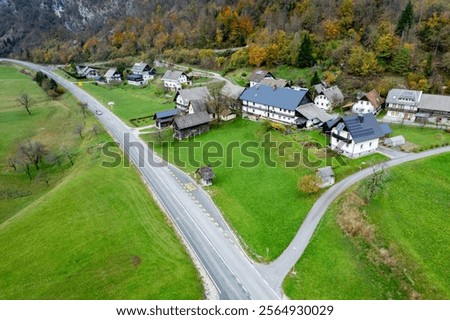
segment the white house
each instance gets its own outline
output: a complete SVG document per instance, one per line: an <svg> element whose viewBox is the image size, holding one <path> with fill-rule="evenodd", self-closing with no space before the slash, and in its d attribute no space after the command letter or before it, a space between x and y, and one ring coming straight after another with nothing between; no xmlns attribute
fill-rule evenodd
<svg viewBox="0 0 450 320"><path fill-rule="evenodd" d="M387 112L386 116L386 120L392 121L403 122L401 121L414 122L416 117L422 97L422 91L409 90L403 89L393 89L389 91L386 101L386 108Z"/></svg>
<svg viewBox="0 0 450 320"><path fill-rule="evenodd" d="M314 103L320 108L327 112L331 111L331 110L344 101L344 97L340 89L336 86L328 87L323 82L314 86L316 92L316 96L314 99Z"/></svg>
<svg viewBox="0 0 450 320"><path fill-rule="evenodd" d="M146 84L147 82L145 81L143 76L138 74L131 74L127 76L127 80L128 84L136 86L141 86Z"/></svg>
<svg viewBox="0 0 450 320"><path fill-rule="evenodd" d="M378 148L379 138L383 137L385 133L374 117L373 113L367 113L362 115L350 115L339 119L331 130L330 139L330 148L335 151L340 153L350 158L357 158L374 152Z"/></svg>
<svg viewBox="0 0 450 320"><path fill-rule="evenodd" d="M118 83L122 81L121 75L120 74L117 70L116 68L111 68L106 72L104 77L106 81L108 84L113 83Z"/></svg>
<svg viewBox="0 0 450 320"><path fill-rule="evenodd" d="M164 75L162 76L161 80L164 81L164 86L165 90L176 91L181 89L183 84L192 85L192 81L191 80L184 72L180 71L168 70L170 71L166 71Z"/></svg>
<svg viewBox="0 0 450 320"><path fill-rule="evenodd" d="M275 80L276 78L269 72L265 70L259 69L253 71L249 79L250 81L250 87L252 87L256 85L261 83L262 80L266 79L270 79Z"/></svg>
<svg viewBox="0 0 450 320"><path fill-rule="evenodd" d="M300 106L312 103L312 100L309 96L307 89L295 90L288 88L279 88L260 85L256 85L246 89L239 98L242 103L242 109L243 117L258 119L263 118L287 124L297 125L297 120L299 119L299 115L296 109Z"/></svg>
<svg viewBox="0 0 450 320"><path fill-rule="evenodd" d="M353 105L352 110L353 113L360 114L368 113L377 114L381 111L382 104L384 103L384 100L375 89L369 92L360 94L357 98L359 100Z"/></svg>
<svg viewBox="0 0 450 320"><path fill-rule="evenodd" d="M185 89L178 90L173 100L176 102L176 107L183 112L194 113L189 111L190 103L193 101L201 101L206 102L212 100L212 97L207 87L199 87L195 88Z"/></svg>
<svg viewBox="0 0 450 320"><path fill-rule="evenodd" d="M138 62L140 63L135 63L131 69L131 74L136 75L141 75L145 84L149 83L148 82L148 81L153 80L155 75L156 75L156 70L152 67L146 63L142 62Z"/></svg>
<svg viewBox="0 0 450 320"><path fill-rule="evenodd" d="M79 76L88 78L89 79L95 79L99 77L99 74L97 70L88 66L77 66L76 68Z"/></svg>

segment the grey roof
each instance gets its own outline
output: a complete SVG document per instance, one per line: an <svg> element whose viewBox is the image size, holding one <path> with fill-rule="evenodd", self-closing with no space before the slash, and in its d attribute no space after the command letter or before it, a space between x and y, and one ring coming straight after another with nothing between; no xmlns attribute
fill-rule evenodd
<svg viewBox="0 0 450 320"><path fill-rule="evenodd" d="M285 87L288 85L288 81L287 81L283 79L275 79L267 78L260 81L261 86L262 85L270 86L275 87L273 86L280 87Z"/></svg>
<svg viewBox="0 0 450 320"><path fill-rule="evenodd" d="M320 84L315 84L314 87L316 91L317 94L321 94L326 88L326 86L322 83L318 83Z"/></svg>
<svg viewBox="0 0 450 320"><path fill-rule="evenodd" d="M112 78L117 71L117 69L115 68L110 68L105 74L105 78Z"/></svg>
<svg viewBox="0 0 450 320"><path fill-rule="evenodd" d="M419 105L419 109L431 110L438 111L450 112L450 96L440 95L427 94L423 94Z"/></svg>
<svg viewBox="0 0 450 320"><path fill-rule="evenodd" d="M253 71L249 79L250 81L255 82L261 82L264 78L269 77L275 79L275 77L269 72L265 70L259 69Z"/></svg>
<svg viewBox="0 0 450 320"><path fill-rule="evenodd" d="M194 113L204 111L208 112L210 114L214 114L215 112L213 108L209 105L208 101L202 100L192 100L194 101L190 101L190 103L192 107Z"/></svg>
<svg viewBox="0 0 450 320"><path fill-rule="evenodd" d="M133 73L138 73L136 74L142 73L145 71L151 72L153 69L151 66L146 63L142 62L138 63L135 63L131 69L132 74Z"/></svg>
<svg viewBox="0 0 450 320"><path fill-rule="evenodd" d="M196 173L200 174L201 178L205 180L210 180L216 177L211 167L209 166L204 166L206 167L202 167L196 170Z"/></svg>
<svg viewBox="0 0 450 320"><path fill-rule="evenodd" d="M317 169L317 173L319 177L323 180L324 180L329 177L334 177L334 173L331 166L325 166L327 167L319 168Z"/></svg>
<svg viewBox="0 0 450 320"><path fill-rule="evenodd" d="M127 80L132 81L143 81L143 76L139 74L131 74L127 76Z"/></svg>
<svg viewBox="0 0 450 320"><path fill-rule="evenodd" d="M404 137L405 136L399 135L397 136L395 136L387 139L383 142L387 145L394 145L399 146L397 145L405 144L406 141Z"/></svg>
<svg viewBox="0 0 450 320"><path fill-rule="evenodd" d="M274 88L262 85L257 85L246 89L239 98L240 100L244 100L257 103L276 107L293 111L298 107L307 94L308 90L306 89L296 90L288 88Z"/></svg>
<svg viewBox="0 0 450 320"><path fill-rule="evenodd" d="M334 104L342 103L344 99L343 93L341 91L338 86L331 86L333 87L326 88L322 90L322 91L318 93L321 94L325 95L330 102Z"/></svg>
<svg viewBox="0 0 450 320"><path fill-rule="evenodd" d="M332 119L332 116L331 116L318 107L313 103L307 103L309 104L302 105L296 108L296 111L302 115L304 117L309 120L317 119L321 121L322 122L326 122Z"/></svg>
<svg viewBox="0 0 450 320"><path fill-rule="evenodd" d="M185 129L193 127L204 124L208 124L210 122L210 118L209 114L205 111L201 111L201 112L190 114L185 115L178 117L175 118L174 121L176 125L179 129Z"/></svg>
<svg viewBox="0 0 450 320"><path fill-rule="evenodd" d="M242 93L245 89L246 88L236 85L235 85L229 82L226 82L224 86L222 87L221 92L222 95L233 99L237 100Z"/></svg>
<svg viewBox="0 0 450 320"><path fill-rule="evenodd" d="M385 134L376 120L376 119L372 113L367 113L362 115L350 115L343 118L342 120L345 125L345 127L352 137L355 142L358 143L379 138L384 136Z"/></svg>
<svg viewBox="0 0 450 320"><path fill-rule="evenodd" d="M183 89L179 90L175 97L175 101L179 94L181 96L183 100L187 105L190 102L198 100L201 101L207 101L212 99L212 97L207 87L195 87L197 88Z"/></svg>
<svg viewBox="0 0 450 320"><path fill-rule="evenodd" d="M422 91L409 90L403 89L393 89L391 90L390 90L386 99L386 103L389 104L389 103L405 105L410 106L417 106L419 103L421 99L422 95Z"/></svg>
<svg viewBox="0 0 450 320"><path fill-rule="evenodd" d="M170 110L165 110L160 112L156 112L154 118L155 119L161 119L165 118L172 117L176 116L179 112L179 110L177 109L168 109Z"/></svg>
<svg viewBox="0 0 450 320"><path fill-rule="evenodd" d="M169 70L165 72L161 79L164 80L178 81L179 79L183 74L186 75L184 72L180 71L173 70Z"/></svg>

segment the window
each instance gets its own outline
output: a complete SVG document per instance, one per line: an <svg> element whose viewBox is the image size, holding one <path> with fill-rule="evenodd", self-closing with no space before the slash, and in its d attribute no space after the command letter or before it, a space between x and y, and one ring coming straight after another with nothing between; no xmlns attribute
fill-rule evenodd
<svg viewBox="0 0 450 320"><path fill-rule="evenodd" d="M363 149L363 144L361 144L360 147L360 149Z"/></svg>
<svg viewBox="0 0 450 320"><path fill-rule="evenodd" d="M372 146L372 142L370 142L369 145L370 148Z"/></svg>

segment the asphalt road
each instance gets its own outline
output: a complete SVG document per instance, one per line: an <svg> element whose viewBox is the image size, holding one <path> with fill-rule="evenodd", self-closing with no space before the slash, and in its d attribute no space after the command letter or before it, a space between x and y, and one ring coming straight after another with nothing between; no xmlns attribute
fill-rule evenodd
<svg viewBox="0 0 450 320"><path fill-rule="evenodd" d="M284 279L300 258L311 239L321 219L331 203L349 187L379 170L450 151L450 146L409 155L395 154L393 159L383 164L362 170L346 178L327 190L314 205L303 222L294 239L282 254L273 263L266 265L259 265L251 261L246 255L232 231L209 196L186 174L172 165L165 163L148 148L147 144L140 139L136 130L131 129L95 99L72 83L53 73L51 68L13 60L3 59L45 72L63 86L82 102L87 103L91 111L100 110L104 113L97 117L124 150L141 173L145 183L149 186L160 205L170 217L177 230L184 240L194 258L203 270L202 274L206 274L217 291L217 299L247 299L270 300L283 298L281 287ZM149 160L154 161L153 166Z"/></svg>
<svg viewBox="0 0 450 320"><path fill-rule="evenodd" d="M177 230L189 247L191 252L209 277L218 293L218 298L238 300L242 299L269 300L282 299L281 291L276 292L261 275L251 260L247 257L233 233L223 219L217 208L208 195L187 175L172 165L160 165L164 162L153 153L137 134L94 98L74 84L52 72L51 68L24 62L9 60L11 61L45 73L67 89L80 101L87 104L91 111L99 110L104 113L97 117L114 139L129 156L131 160L140 172L145 182L150 188L161 206L170 217Z"/></svg>
<svg viewBox="0 0 450 320"><path fill-rule="evenodd" d="M408 162L425 158L431 156L440 154L450 152L450 146L440 148L426 151L419 153L407 155L390 160L382 164L367 168L356 173L342 180L327 190L316 202L306 217L296 235L285 251L273 262L269 265L260 267L260 271L271 284L275 288L280 287L284 279L288 273L295 265L303 253L311 239L321 219L333 201L351 186L374 173L374 172L392 167Z"/></svg>

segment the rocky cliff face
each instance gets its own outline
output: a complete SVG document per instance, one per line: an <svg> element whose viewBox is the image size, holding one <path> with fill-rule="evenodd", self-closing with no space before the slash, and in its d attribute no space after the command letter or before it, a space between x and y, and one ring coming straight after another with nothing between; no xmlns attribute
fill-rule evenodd
<svg viewBox="0 0 450 320"><path fill-rule="evenodd" d="M142 6L149 2L132 0L127 1L115 0L0 0L0 42L0 57L12 52L20 53L23 47L31 47L52 39L60 39L71 38L74 33L94 33L107 26L109 21L117 17L122 17L135 14L140 15L142 11Z"/></svg>

